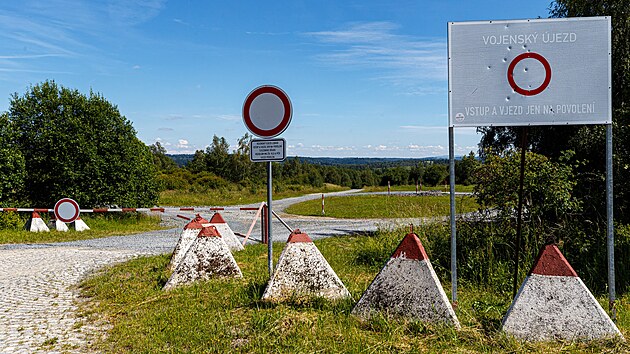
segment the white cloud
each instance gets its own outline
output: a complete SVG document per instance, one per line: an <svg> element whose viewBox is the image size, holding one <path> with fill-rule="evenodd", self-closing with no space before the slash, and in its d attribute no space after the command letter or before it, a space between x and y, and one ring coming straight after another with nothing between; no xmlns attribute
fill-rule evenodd
<svg viewBox="0 0 630 354"><path fill-rule="evenodd" d="M347 69L355 69L360 68L374 71L376 79L388 81L391 85L404 86L406 94L423 95L444 91L443 87L432 85L418 87L418 80L446 81L447 75L446 38L418 38L396 33L399 26L390 22L367 22L365 23L354 23L343 29L331 31L310 32L306 34L329 46L328 52L318 55L317 59L326 64Z"/></svg>
<svg viewBox="0 0 630 354"><path fill-rule="evenodd" d="M109 0L107 7L108 14L113 20L122 25L131 26L146 22L158 15L164 7L166 3L166 0Z"/></svg>
<svg viewBox="0 0 630 354"><path fill-rule="evenodd" d="M174 18L173 21L173 22L184 25L188 26L190 24L188 23L187 22L183 20L178 18Z"/></svg>
<svg viewBox="0 0 630 354"><path fill-rule="evenodd" d="M239 115L227 114L223 114L221 115L217 115L216 118L220 120L231 121L239 120L243 118Z"/></svg>
<svg viewBox="0 0 630 354"><path fill-rule="evenodd" d="M184 115L180 114L170 114L164 119L169 120L181 120L185 119Z"/></svg>

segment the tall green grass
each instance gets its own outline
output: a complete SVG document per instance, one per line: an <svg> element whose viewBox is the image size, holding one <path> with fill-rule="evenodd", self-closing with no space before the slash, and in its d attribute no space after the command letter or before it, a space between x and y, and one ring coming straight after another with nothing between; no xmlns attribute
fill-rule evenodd
<svg viewBox="0 0 630 354"><path fill-rule="evenodd" d="M450 185L446 185L428 186L424 185L421 187L419 187L419 191L434 191L449 192L450 190ZM417 186L413 185L395 185L390 187L390 191L415 191ZM368 186L364 188L364 191L369 192L386 192L389 188L386 186ZM458 184L454 187L456 192L473 192L474 185L462 185Z"/></svg>
<svg viewBox="0 0 630 354"><path fill-rule="evenodd" d="M498 286L501 263L487 268L498 275L481 284L469 277L475 273L464 272L459 290L459 306L456 311L463 327L460 332L448 327L428 325L420 322L376 316L367 322L350 315L353 306L405 234L404 230L377 233L371 236L337 237L316 241L317 246L350 291L352 298L344 301L332 302L317 298L280 304L270 304L260 301L267 280L266 245L250 246L234 255L245 276L241 279L205 281L169 292L160 291L169 275L166 269L168 255L137 259L122 265L107 268L81 285L82 295L91 298L83 307L84 321L107 320L112 326L107 336L94 343L90 349L107 353L171 353L178 352L201 353L248 352L263 353L315 353L450 352L473 353L481 352L540 353L558 352L575 353L623 352L630 350L626 344L618 340L588 342L524 343L516 341L500 331L501 320L511 302L511 294ZM450 287L448 270L442 262L449 233L445 225L431 225L417 230L447 292ZM619 303L619 327L627 335L629 304L625 296ZM465 250L480 258L487 250L483 248ZM276 259L285 244L274 244Z"/></svg>
<svg viewBox="0 0 630 354"><path fill-rule="evenodd" d="M406 196L394 195L361 195L353 196L347 196L331 197L325 198L325 216L340 218L412 218L423 217L446 216L450 214L450 205L449 196L420 196L410 195ZM292 205L287 208L286 213L311 216L322 216L321 200L317 199ZM456 211L461 214L477 210L478 206L471 196L456 196Z"/></svg>

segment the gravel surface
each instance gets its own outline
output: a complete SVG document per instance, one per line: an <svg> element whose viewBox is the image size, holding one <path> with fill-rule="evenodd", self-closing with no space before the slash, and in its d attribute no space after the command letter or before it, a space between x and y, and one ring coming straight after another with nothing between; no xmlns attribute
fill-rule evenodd
<svg viewBox="0 0 630 354"><path fill-rule="evenodd" d="M175 216L179 213L164 213L163 220L174 228L128 236L120 236L60 243L4 245L0 246L0 353L85 353L86 344L102 331L84 324L76 314L79 298L76 286L80 280L101 267L125 261L135 257L172 252L182 228L186 221ZM324 217L302 217L284 213L285 208L292 204L311 199L321 198L321 194L312 194L306 196L273 201L272 208L292 229L299 228L313 239L339 235L357 234L374 232L378 228L390 228L400 225L425 223L428 219L399 219L391 220L363 219L336 219ZM235 233L246 234L257 212L246 211L226 211L221 213ZM285 242L291 232L274 218L272 238L274 242ZM260 220L256 221L249 243L260 241ZM341 195L358 192L358 190L326 193L326 196ZM201 214L209 218L209 213Z"/></svg>

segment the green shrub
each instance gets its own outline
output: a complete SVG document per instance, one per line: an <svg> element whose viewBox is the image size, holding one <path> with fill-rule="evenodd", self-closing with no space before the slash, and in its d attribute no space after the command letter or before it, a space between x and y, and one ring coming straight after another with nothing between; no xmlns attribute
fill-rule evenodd
<svg viewBox="0 0 630 354"><path fill-rule="evenodd" d="M0 229L4 229L19 230L25 225L26 219L20 216L20 214L16 212L0 212Z"/></svg>

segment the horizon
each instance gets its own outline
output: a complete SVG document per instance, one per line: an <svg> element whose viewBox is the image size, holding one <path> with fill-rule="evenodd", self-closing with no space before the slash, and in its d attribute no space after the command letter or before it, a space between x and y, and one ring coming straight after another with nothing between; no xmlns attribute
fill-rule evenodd
<svg viewBox="0 0 630 354"><path fill-rule="evenodd" d="M110 0L93 2L85 0L25 0L19 3L1 3L0 27L4 42L0 65L0 111L8 111L11 94L23 95L30 86L49 80L84 93L98 92L118 108L121 114L131 121L140 140L149 145L159 141L170 154L191 154L210 145L213 135L224 137L232 147L247 131L240 115L246 95L259 85L276 85L289 94L294 111L291 124L282 136L287 142L287 154L310 157L421 158L448 154L447 22L517 19L548 17L549 0L533 0L524 5L519 1L402 1L395 4L381 0L316 3L281 1L266 4L242 2L215 3L156 0ZM477 152L480 135L472 128L456 128L455 133L455 155Z"/></svg>

